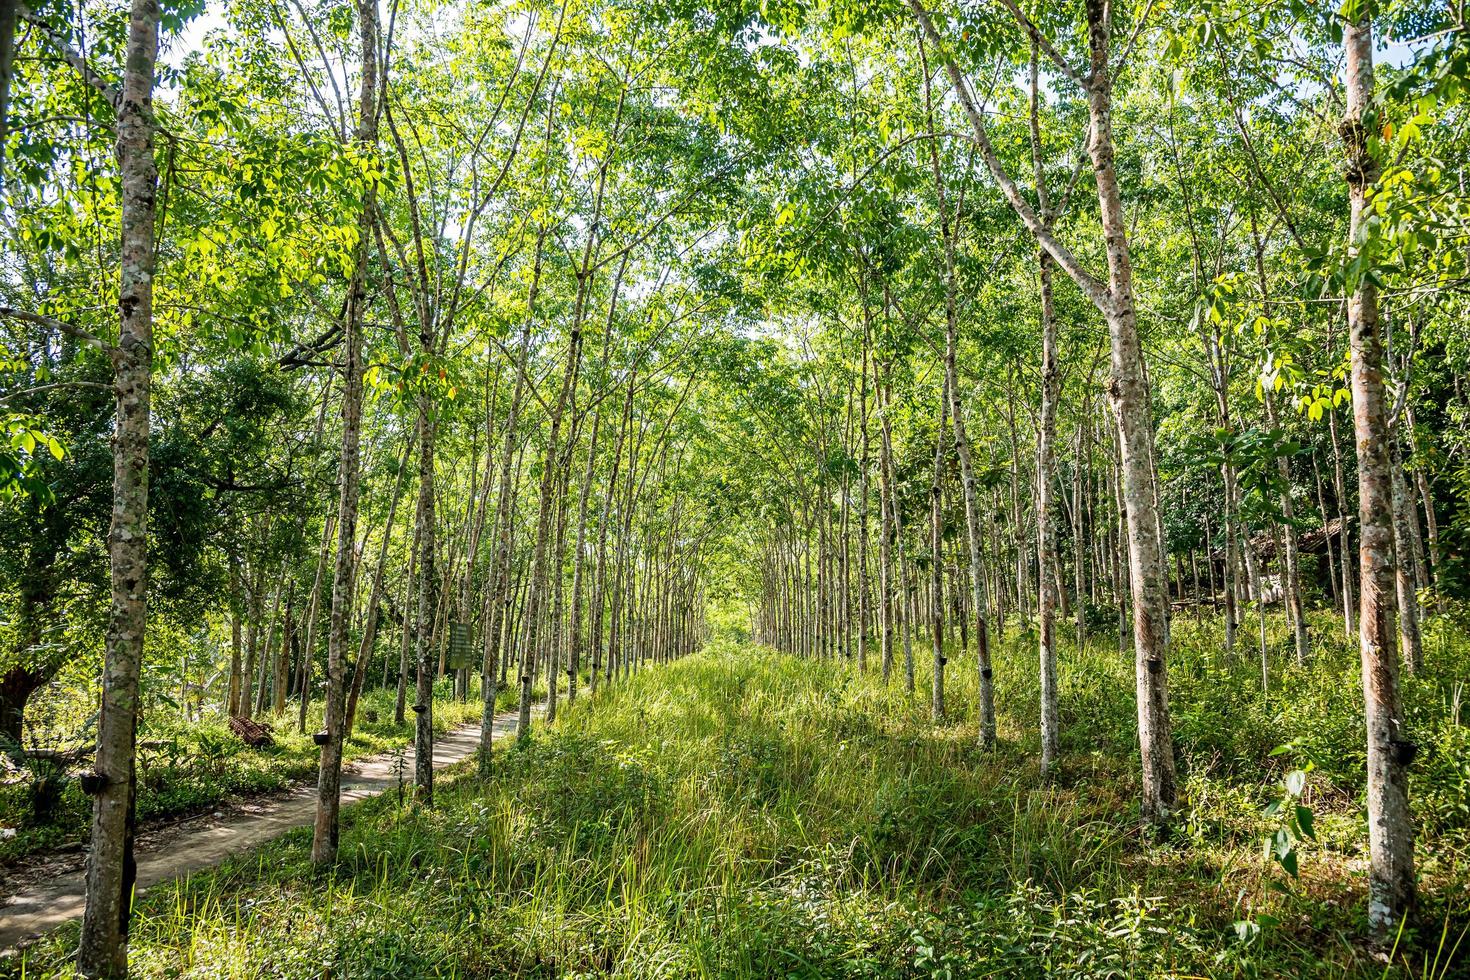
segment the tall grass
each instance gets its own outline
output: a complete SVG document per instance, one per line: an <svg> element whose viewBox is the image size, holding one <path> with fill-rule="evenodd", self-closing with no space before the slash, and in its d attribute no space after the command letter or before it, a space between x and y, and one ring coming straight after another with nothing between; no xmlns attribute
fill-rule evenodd
<svg viewBox="0 0 1470 980"><path fill-rule="evenodd" d="M1357 726L1349 651L1325 645L1308 668L1279 665L1281 683L1262 695L1258 663L1224 663L1207 625L1175 620L1172 695L1187 799L1170 836L1158 840L1138 829L1131 663L1110 640L1062 653L1064 763L1049 781L1036 768L1034 646L1019 632L997 644L1002 744L991 754L978 750L972 707L976 677L951 657L950 722L931 725L924 682L915 696L841 664L808 662L725 641L672 666L644 671L568 708L527 746L500 754L487 782L464 770L426 810L383 797L351 810L340 865L325 877L311 871L303 833L144 898L133 936L135 975L234 977L597 976L649 977L1072 976L1450 976L1466 909L1465 818L1443 801L1466 798L1445 779L1435 813L1420 809L1426 917L1385 966L1360 943L1363 841L1356 740L1337 737ZM1320 835L1303 853L1301 879L1292 879L1263 857L1264 809L1286 767L1313 765L1306 799L1320 815ZM1450 643L1429 675L1408 684L1419 738L1444 766L1458 765L1448 691L1470 662L1462 644ZM64 970L69 931L30 952L30 973Z"/></svg>

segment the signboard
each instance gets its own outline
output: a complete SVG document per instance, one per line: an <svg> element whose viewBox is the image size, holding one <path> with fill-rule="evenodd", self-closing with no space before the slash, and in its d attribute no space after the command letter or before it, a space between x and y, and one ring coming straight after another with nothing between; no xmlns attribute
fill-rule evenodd
<svg viewBox="0 0 1470 980"><path fill-rule="evenodd" d="M452 670L470 669L475 666L471 640L471 633L470 626L464 623L452 622L449 626L448 666Z"/></svg>

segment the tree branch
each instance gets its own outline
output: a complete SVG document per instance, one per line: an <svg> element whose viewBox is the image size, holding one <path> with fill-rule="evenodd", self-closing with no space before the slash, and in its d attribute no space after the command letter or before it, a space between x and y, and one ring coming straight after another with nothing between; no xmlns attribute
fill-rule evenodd
<svg viewBox="0 0 1470 980"><path fill-rule="evenodd" d="M1006 8L1031 40L1064 75L1085 90L1089 88L1088 81L1081 76L1076 71L1027 16L1020 9L1015 0L1000 0L1001 5Z"/></svg>
<svg viewBox="0 0 1470 980"><path fill-rule="evenodd" d="M116 110L121 101L121 91L96 72L82 55L74 49L66 39L23 3L17 2L15 8L18 15L37 30L57 53L81 75L83 81L101 93Z"/></svg>
<svg viewBox="0 0 1470 980"><path fill-rule="evenodd" d="M340 322L335 322L316 338L298 344L278 359L278 367L288 370L314 363L309 360L311 355L324 353L340 344L343 327Z"/></svg>
<svg viewBox="0 0 1470 980"><path fill-rule="evenodd" d="M1140 38L1147 19L1153 8L1154 0L1149 0L1137 17L1132 31L1124 47L1116 65L1112 70L1113 78L1121 75L1128 63Z"/></svg>
<svg viewBox="0 0 1470 980"><path fill-rule="evenodd" d="M9 404L18 399L44 393L49 391L67 388L84 387L111 391L113 386L101 383L84 381L64 381L47 384L9 393L0 397L0 404Z"/></svg>
<svg viewBox="0 0 1470 980"><path fill-rule="evenodd" d="M974 131L976 144L985 163L1011 207L1036 239L1039 245L1051 255L1094 305L1103 310L1110 309L1111 297L1105 285L1085 269L1076 256L1058 240L1029 204L1005 169L988 136L982 115L965 79L935 28L921 0L907 0L922 28L936 48Z"/></svg>
<svg viewBox="0 0 1470 980"><path fill-rule="evenodd" d="M5 317L62 332L91 346L105 353L111 354L118 350L115 346L88 332L61 320L8 307L0 307L0 317Z"/></svg>

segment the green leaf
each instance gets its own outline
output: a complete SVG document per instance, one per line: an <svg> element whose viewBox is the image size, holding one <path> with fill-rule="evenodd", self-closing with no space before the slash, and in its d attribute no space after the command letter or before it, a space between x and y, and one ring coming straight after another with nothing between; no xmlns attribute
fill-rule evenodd
<svg viewBox="0 0 1470 980"><path fill-rule="evenodd" d="M1296 805L1295 812L1297 827L1304 838L1315 839L1314 822L1314 815L1311 809L1303 805Z"/></svg>

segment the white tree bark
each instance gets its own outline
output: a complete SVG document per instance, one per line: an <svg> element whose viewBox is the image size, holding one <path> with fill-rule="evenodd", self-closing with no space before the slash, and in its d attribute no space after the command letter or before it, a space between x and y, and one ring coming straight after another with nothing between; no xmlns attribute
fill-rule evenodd
<svg viewBox="0 0 1470 980"><path fill-rule="evenodd" d="M1352 390L1359 479L1360 569L1359 643L1366 711L1370 866L1369 922L1379 939L1389 940L1414 902L1413 828L1407 797L1407 770L1416 750L1404 730L1394 639L1393 480L1390 466L1383 349L1376 286L1365 276L1358 282L1349 299L1348 319L1352 354ZM1350 254L1357 252L1369 207L1367 196L1380 172L1368 149L1368 132L1374 92L1372 24L1367 15L1344 28L1346 112L1341 131L1346 144L1351 213Z"/></svg>
<svg viewBox="0 0 1470 980"><path fill-rule="evenodd" d="M77 960L78 971L85 977L126 976L128 924L136 868L133 856L139 682L146 625L149 447L152 351L153 278L156 264L155 225L158 176L154 156L153 84L159 40L160 11L156 0L132 0L121 98L117 104L116 143L121 192L121 228L118 345L111 350L116 396L113 503L108 539L111 591L95 761L92 829L85 874L87 896Z"/></svg>
<svg viewBox="0 0 1470 980"><path fill-rule="evenodd" d="M317 811L314 822L312 857L314 865L330 864L336 860L339 833L340 783L343 743L345 735L346 667L349 642L348 632L355 593L355 553L360 474L360 442L363 390L362 330L365 312L368 247L374 219L376 187L369 183L359 218L355 268L349 285L344 317L342 427L338 474L339 494L336 549L328 641L327 681L324 696L324 736L319 763ZM357 141L361 152L372 153L377 144L378 36L377 0L358 0L361 71Z"/></svg>

